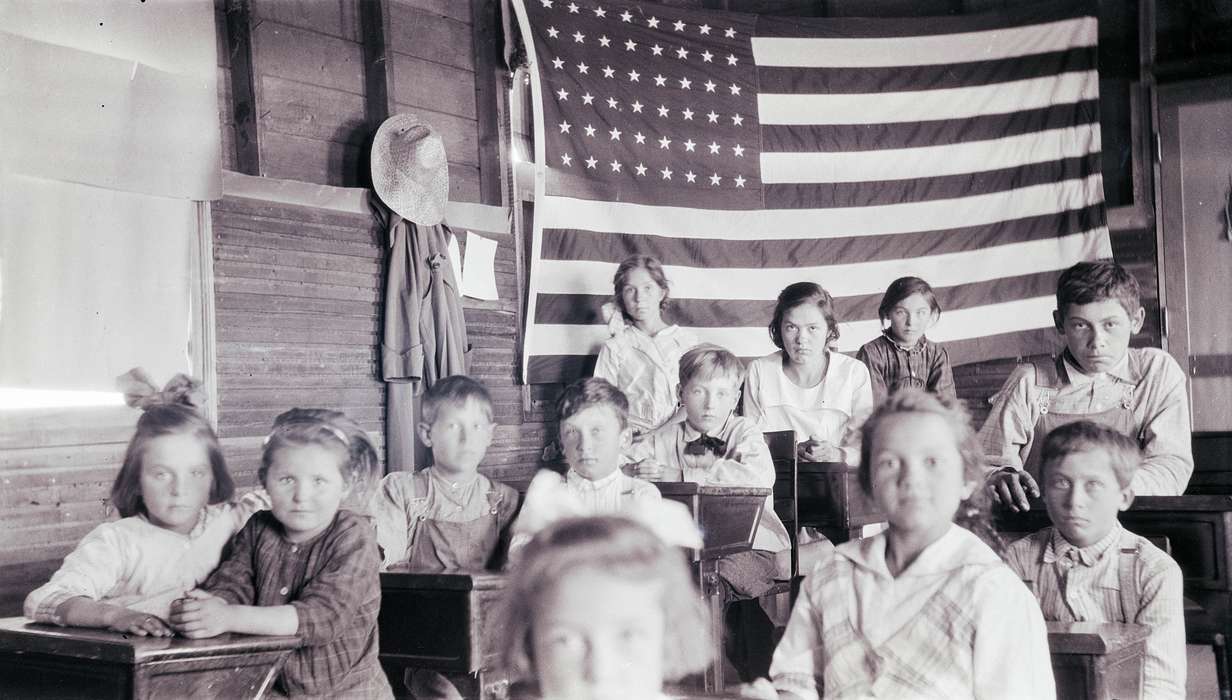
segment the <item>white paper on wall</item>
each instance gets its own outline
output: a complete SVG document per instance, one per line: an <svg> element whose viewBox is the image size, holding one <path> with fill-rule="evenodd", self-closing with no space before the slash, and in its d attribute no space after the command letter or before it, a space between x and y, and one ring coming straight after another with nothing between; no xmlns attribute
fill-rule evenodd
<svg viewBox="0 0 1232 700"><path fill-rule="evenodd" d="M482 237L467 230L466 247L466 254L463 266L461 288L464 295L483 300L495 300L499 298L495 278L495 257L498 245L496 241Z"/></svg>

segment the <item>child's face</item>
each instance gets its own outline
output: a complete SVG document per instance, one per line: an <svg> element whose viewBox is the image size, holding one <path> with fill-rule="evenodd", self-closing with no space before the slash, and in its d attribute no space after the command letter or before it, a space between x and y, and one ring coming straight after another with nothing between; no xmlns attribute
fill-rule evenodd
<svg viewBox="0 0 1232 700"><path fill-rule="evenodd" d="M1105 372L1113 368L1125 356L1131 337L1141 329L1145 315L1144 309L1140 308L1131 316L1120 302L1113 298L1081 305L1071 304L1067 308L1054 313L1057 329L1065 339L1066 346L1083 371L1089 373Z"/></svg>
<svg viewBox="0 0 1232 700"><path fill-rule="evenodd" d="M830 328L823 312L815 303L805 303L787 310L783 315L780 326L780 338L785 351L792 362L800 364L818 361L824 354L828 341Z"/></svg>
<svg viewBox="0 0 1232 700"><path fill-rule="evenodd" d="M924 413L901 413L888 416L874 432L872 439L870 474L874 500L886 515L891 529L923 537L929 542L941 536L952 521L961 501L970 496L976 485L966 480L957 438L947 421L939 415Z"/></svg>
<svg viewBox="0 0 1232 700"><path fill-rule="evenodd" d="M282 523L288 540L294 542L304 542L323 532L331 523L349 489L340 467L347 458L341 448L334 449L312 444L282 446L275 451L264 484L270 496L272 513Z"/></svg>
<svg viewBox="0 0 1232 700"><path fill-rule="evenodd" d="M1113 468L1111 455L1105 450L1091 449L1065 455L1062 459L1046 466L1043 487L1043 498L1052 523L1071 544L1082 548L1102 540L1116 525L1118 512L1128 509L1133 500L1132 489L1120 487Z"/></svg>
<svg viewBox="0 0 1232 700"><path fill-rule="evenodd" d="M434 423L421 423L418 427L420 439L428 447L432 449L435 468L451 474L467 474L476 472L492 440L493 428L486 404L470 398L463 403L447 402L439 405Z"/></svg>
<svg viewBox="0 0 1232 700"><path fill-rule="evenodd" d="M687 422L694 429L704 433L712 433L720 428L731 414L739 397L739 388L733 377L717 374L706 379L694 378L679 387L679 398L685 409Z"/></svg>
<svg viewBox="0 0 1232 700"><path fill-rule="evenodd" d="M661 319L661 303L665 295L664 291L645 268L634 268L626 277L621 292L621 299L625 312L633 319L635 324L657 321Z"/></svg>
<svg viewBox="0 0 1232 700"><path fill-rule="evenodd" d="M586 407L561 421L560 427L561 445L569 467L586 479L597 480L610 475L619 465L621 455L631 444L631 429L622 428L617 413L611 406L600 404Z"/></svg>
<svg viewBox="0 0 1232 700"><path fill-rule="evenodd" d="M140 488L147 516L154 525L183 534L188 534L195 525L203 508L207 505L213 484L212 468L206 446L191 434L169 434L150 439L142 455L140 479Z"/></svg>
<svg viewBox="0 0 1232 700"><path fill-rule="evenodd" d="M936 316L927 299L921 293L914 293L899 302L891 309L888 317L890 334L899 343L910 346L915 344L925 333L935 320Z"/></svg>
<svg viewBox="0 0 1232 700"><path fill-rule="evenodd" d="M537 675L543 697L585 700L624 700L628 698L655 698L662 691L665 615L659 602L662 594L659 582L627 579L586 568L567 573L541 601L531 635Z"/></svg>

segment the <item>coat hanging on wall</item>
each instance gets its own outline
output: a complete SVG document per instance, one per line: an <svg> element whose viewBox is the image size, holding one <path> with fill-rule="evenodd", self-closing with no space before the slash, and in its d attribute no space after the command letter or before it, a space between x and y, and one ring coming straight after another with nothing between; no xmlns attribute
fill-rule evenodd
<svg viewBox="0 0 1232 700"><path fill-rule="evenodd" d="M448 189L447 163L439 135L411 114L388 118L378 131L373 143L372 172L374 187L381 200L373 202L373 211L387 232L389 245L382 346L382 372L386 384L386 450L388 471L407 470L427 464L427 452L416 444L417 405L414 397L440 378L466 372L465 357L468 345L459 287L448 257L449 228L442 222Z"/></svg>

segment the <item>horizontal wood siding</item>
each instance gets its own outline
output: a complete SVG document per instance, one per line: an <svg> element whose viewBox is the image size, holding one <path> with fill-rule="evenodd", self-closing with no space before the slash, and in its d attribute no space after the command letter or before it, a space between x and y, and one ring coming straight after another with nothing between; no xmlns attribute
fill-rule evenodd
<svg viewBox="0 0 1232 700"><path fill-rule="evenodd" d="M252 0L251 34L261 175L322 184L357 186L368 182L365 143L372 132L365 120L363 62L356 0Z"/></svg>
<svg viewBox="0 0 1232 700"><path fill-rule="evenodd" d="M451 201L480 202L480 167L499 169L499 162L481 163L479 155L479 129L475 90L477 77L475 73L470 1L432 2L425 0L389 0L393 85L392 94L398 113L415 113L430 123L443 138L449 163Z"/></svg>
<svg viewBox="0 0 1232 700"><path fill-rule="evenodd" d="M85 534L100 523L113 517L106 503L139 412L128 408L11 412L0 412L0 616L19 615L25 595L50 577L65 556Z"/></svg>
<svg viewBox="0 0 1232 700"><path fill-rule="evenodd" d="M343 411L382 443L385 389L379 378L378 355L384 263L382 237L370 217L228 196L212 206L219 394L219 432L231 467L241 484L254 484L262 439L277 414L292 407L319 407Z"/></svg>

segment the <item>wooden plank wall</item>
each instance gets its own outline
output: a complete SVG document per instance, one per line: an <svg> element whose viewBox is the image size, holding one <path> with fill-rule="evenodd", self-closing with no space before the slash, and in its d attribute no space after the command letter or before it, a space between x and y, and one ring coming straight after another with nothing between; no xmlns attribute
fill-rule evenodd
<svg viewBox="0 0 1232 700"><path fill-rule="evenodd" d="M214 251L219 433L232 471L240 485L254 485L262 441L277 414L292 407L339 409L358 422L382 446L384 430L384 387L379 378L380 307L384 258L382 236L369 216L228 196L212 205Z"/></svg>
<svg viewBox="0 0 1232 700"><path fill-rule="evenodd" d="M459 0L389 0L390 46L392 50L393 99L398 113L414 113L428 121L442 136L449 162L450 196L453 201L480 202L479 116L476 105L476 79L471 20L472 15L471 2ZM484 163L485 167L500 168L498 163Z"/></svg>
<svg viewBox="0 0 1232 700"><path fill-rule="evenodd" d="M0 617L20 614L25 594L49 578L64 557L90 529L112 516L107 501L139 412L124 407L50 411L0 412Z"/></svg>

